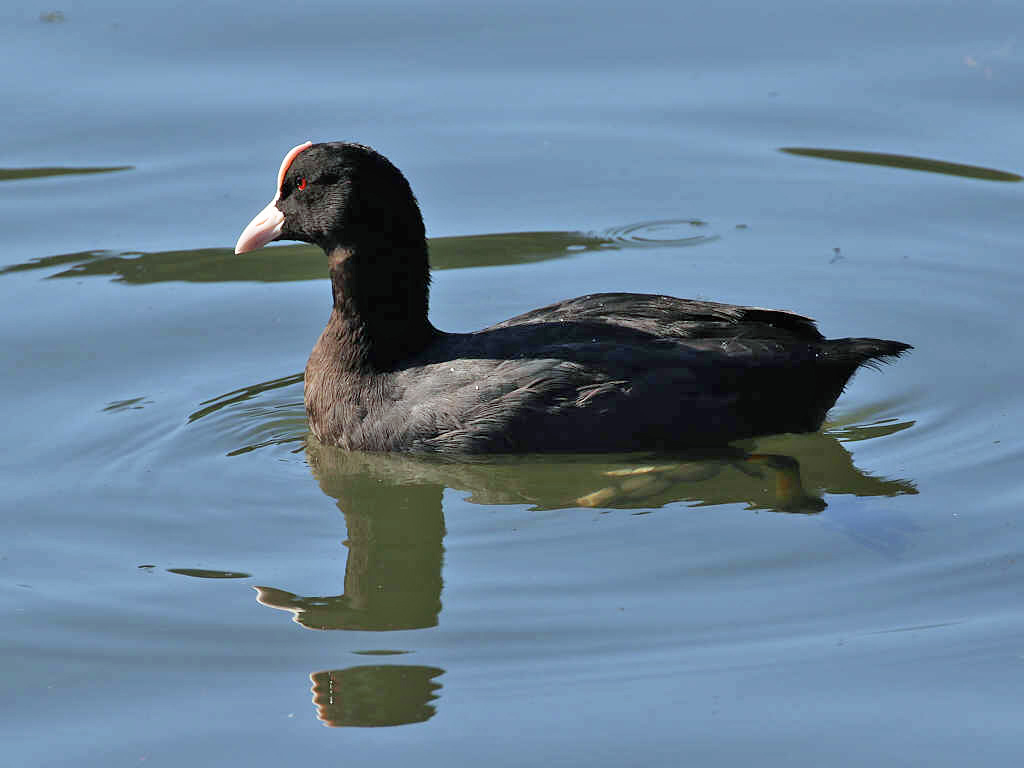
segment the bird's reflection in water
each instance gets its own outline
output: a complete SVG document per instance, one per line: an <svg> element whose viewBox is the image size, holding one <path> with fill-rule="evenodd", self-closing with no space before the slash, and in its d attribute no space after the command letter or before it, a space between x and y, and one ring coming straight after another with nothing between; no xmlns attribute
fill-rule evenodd
<svg viewBox="0 0 1024 768"><path fill-rule="evenodd" d="M826 508L823 493L865 496L889 496L917 493L910 481L879 478L860 472L839 440L826 434L779 436L759 441L750 452L734 449L688 456L624 457L557 456L495 457L458 463L422 459L400 454L349 453L312 442L306 447L309 464L324 493L335 499L346 520L348 553L342 594L305 596L269 586L256 587L260 604L291 612L296 622L309 629L386 630L420 629L437 625L441 607L444 520L442 498L445 487L470 492L469 502L484 504L530 504L536 509L583 507L654 509L679 500L695 505L746 504L748 508L814 514Z"/></svg>
<svg viewBox="0 0 1024 768"><path fill-rule="evenodd" d="M682 500L695 506L745 503L749 508L812 514L827 507L822 495L890 496L917 493L912 482L873 477L858 470L838 439L820 432L812 435L779 436L756 441L745 450L733 449L688 456L561 456L493 457L460 463L429 460L398 454L349 453L310 441L307 447L308 462L323 492L335 499L346 521L348 554L342 594L307 597L274 587L256 587L260 604L291 612L299 625L316 630L407 630L436 626L441 610L444 521L442 502L444 488L470 492L469 502L484 504L530 504L536 509L583 507L653 509ZM388 725L425 720L432 715L439 668L381 664L313 673L314 702L321 720L330 725ZM910 424L893 424L886 431L896 431ZM858 438L847 430L846 439Z"/></svg>
<svg viewBox="0 0 1024 768"><path fill-rule="evenodd" d="M496 457L456 463L422 459L400 454L349 453L312 442L306 447L309 464L324 493L336 499L346 521L348 554L342 594L305 596L269 586L256 587L260 604L291 612L296 622L309 629L386 630L420 629L437 625L441 607L444 520L442 498L445 487L470 492L469 502L492 505L529 504L536 509L575 507L654 509L679 500L695 505L745 503L749 508L813 514L825 508L823 493L884 497L917 492L912 483L869 476L855 468L850 455L836 438L821 433L812 435L780 436L759 441L750 452L734 449L688 456L562 456Z"/></svg>

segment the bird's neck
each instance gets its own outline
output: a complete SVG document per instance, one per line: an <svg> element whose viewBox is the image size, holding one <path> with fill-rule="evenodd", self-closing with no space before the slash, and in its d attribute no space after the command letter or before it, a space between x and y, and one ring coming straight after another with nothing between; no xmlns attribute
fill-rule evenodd
<svg viewBox="0 0 1024 768"><path fill-rule="evenodd" d="M426 247L425 243L402 248L391 247L380 253L356 246L336 247L328 251L328 256L333 298L333 309L323 340L333 347L329 354L345 368L370 372L391 370L424 349L438 332L428 321L429 266Z"/></svg>

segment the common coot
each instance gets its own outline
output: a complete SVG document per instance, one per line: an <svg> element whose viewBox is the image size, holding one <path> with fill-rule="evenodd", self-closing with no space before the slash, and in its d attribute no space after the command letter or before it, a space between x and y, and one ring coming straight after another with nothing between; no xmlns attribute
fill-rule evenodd
<svg viewBox="0 0 1024 768"><path fill-rule="evenodd" d="M900 355L911 347L901 342L864 338L824 339L811 319L789 312L646 294L608 293L583 296L537 309L473 333L443 333L428 321L429 262L424 225L415 197L404 175L382 155L359 143L304 143L289 151L280 166L275 197L240 234L235 253L255 250L274 240L297 240L319 245L327 254L334 306L305 370L305 404L311 429L321 442L352 450L424 452L446 454L509 452L608 452L701 447L768 433L816 431L857 367Z"/></svg>

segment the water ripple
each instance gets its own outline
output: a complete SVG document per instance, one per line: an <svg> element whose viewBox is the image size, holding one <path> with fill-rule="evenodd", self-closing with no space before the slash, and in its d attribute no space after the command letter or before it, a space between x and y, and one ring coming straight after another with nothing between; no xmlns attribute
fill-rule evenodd
<svg viewBox="0 0 1024 768"><path fill-rule="evenodd" d="M708 223L699 219L668 219L640 222L607 230L602 234L611 241L605 246L663 247L668 246L688 246L704 244L718 239L718 235L708 232L695 232L708 227Z"/></svg>

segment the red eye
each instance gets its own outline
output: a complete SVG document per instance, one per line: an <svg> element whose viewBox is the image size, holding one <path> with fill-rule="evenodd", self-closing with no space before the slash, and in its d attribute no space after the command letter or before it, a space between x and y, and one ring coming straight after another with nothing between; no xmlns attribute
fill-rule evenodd
<svg viewBox="0 0 1024 768"><path fill-rule="evenodd" d="M305 189L307 185L307 180L305 177L301 177L298 181L296 185L297 189L301 191Z"/></svg>

